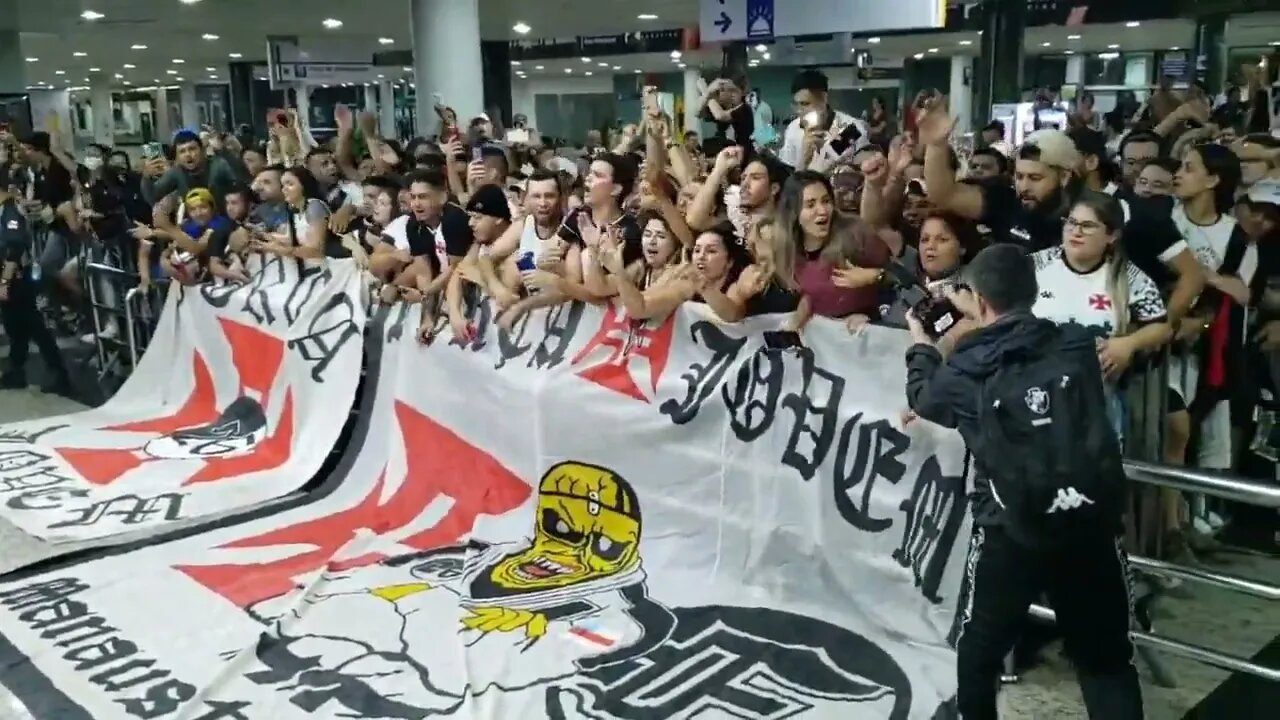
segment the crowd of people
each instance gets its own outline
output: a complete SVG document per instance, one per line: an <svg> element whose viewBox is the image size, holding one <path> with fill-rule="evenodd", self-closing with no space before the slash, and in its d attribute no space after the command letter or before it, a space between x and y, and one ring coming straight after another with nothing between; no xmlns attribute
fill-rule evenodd
<svg viewBox="0 0 1280 720"><path fill-rule="evenodd" d="M46 134L0 138L7 159L0 170L0 235L6 260L0 295L12 351L2 386L24 387L27 338L37 342L61 389L67 382L56 345L34 307L39 292L55 307L79 308L86 287L77 260L85 251L135 269L142 289L159 282L245 282L247 257L255 253L307 259L352 258L366 270L380 301L417 304L423 316L420 342L430 343L441 316L459 338L472 332L464 300L471 287L492 299L500 325L510 327L531 310L569 301L618 304L634 320L660 320L686 302L703 303L726 324L754 315L781 314L800 341L813 315L839 319L855 334L870 322L922 329L918 291L964 309L965 268L986 247L1016 248L1028 261L999 266L1026 275L1032 316L1088 329L1102 374L1106 416L1120 443L1139 417L1160 425L1160 462L1214 469L1237 469L1251 442L1253 413L1275 386L1280 321L1280 143L1269 129L1268 98L1255 79L1216 108L1196 85L1180 95L1165 83L1135 112L1098 114L1084 97L1064 129L1040 129L1014 149L997 122L978 132L972 152L958 155L946 98L924 92L907 108L899 135L881 102L865 120L831 107L827 77L819 70L803 70L793 80L794 120L775 133L741 77L716 79L689 108L716 128L705 140L681 131L646 87L641 118L606 136L594 130L575 160L549 146L503 141L486 115L461 126L451 109L439 105L439 133L404 143L380 136L374 116L337 107L335 136L319 143L292 112L272 116L266 142L210 131L179 130L168 147L146 147L138 168L124 152L92 144L78 156ZM1175 491L1138 492L1130 516L1129 550L1183 562L1208 549L1227 518ZM1136 407L1130 385L1153 374L1168 381L1160 402ZM976 325L971 312L953 326L924 334L953 344ZM38 258L19 233L32 223L50 230ZM86 341L120 332L111 319Z"/></svg>

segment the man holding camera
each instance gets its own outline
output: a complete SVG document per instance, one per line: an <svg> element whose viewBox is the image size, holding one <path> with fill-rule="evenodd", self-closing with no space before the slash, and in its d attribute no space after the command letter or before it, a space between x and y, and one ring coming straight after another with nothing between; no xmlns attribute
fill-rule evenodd
<svg viewBox="0 0 1280 720"><path fill-rule="evenodd" d="M1058 325L1030 314L1039 291L1032 261L1019 246L999 243L977 254L947 298L966 318L941 337L931 336L914 312L907 317L915 344L907 351L907 395L910 408L920 418L959 430L975 460L977 479L971 493L974 528L952 639L958 654L957 710L965 720L996 719L996 697L1003 659L1013 647L1031 604L1046 592L1077 672L1090 719L1125 720L1142 718L1142 698L1129 635L1132 611L1127 559L1119 543L1125 479L1118 442L1107 419L1102 376L1093 336L1076 325Z"/></svg>

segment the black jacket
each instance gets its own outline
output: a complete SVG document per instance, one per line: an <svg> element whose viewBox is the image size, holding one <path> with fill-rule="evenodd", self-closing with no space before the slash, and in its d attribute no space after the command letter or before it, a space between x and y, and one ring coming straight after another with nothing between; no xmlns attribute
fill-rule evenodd
<svg viewBox="0 0 1280 720"><path fill-rule="evenodd" d="M967 446L976 447L978 435L978 399L982 381L999 367L1006 353L1045 348L1056 342L1061 352L1078 353L1081 368L1093 368L1100 389L1102 384L1102 376L1097 354L1095 337L1082 329L1078 333L1073 331L1074 326L1061 326L1024 312L1009 314L961 339L945 362L936 347L917 343L907 350L907 398L910 409L919 417L945 427L958 429ZM992 495L984 468L988 458L975 457L976 480L971 496L974 521L980 525L1000 525L1002 510Z"/></svg>

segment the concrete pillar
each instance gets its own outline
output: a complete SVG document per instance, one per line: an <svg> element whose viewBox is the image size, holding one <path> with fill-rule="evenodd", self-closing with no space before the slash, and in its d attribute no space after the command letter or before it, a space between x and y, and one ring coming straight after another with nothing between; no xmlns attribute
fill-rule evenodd
<svg viewBox="0 0 1280 720"><path fill-rule="evenodd" d="M90 96L94 142L113 147L115 124L113 110L113 99L109 76L102 73L90 74Z"/></svg>
<svg viewBox="0 0 1280 720"><path fill-rule="evenodd" d="M1076 54L1068 57L1066 65L1064 84L1075 85L1079 88L1083 88L1085 80L1085 70L1084 72L1085 58L1083 54Z"/></svg>
<svg viewBox="0 0 1280 720"><path fill-rule="evenodd" d="M1027 7L1026 0L985 0L979 7L983 29L978 65L974 86L974 101L977 105L975 112L982 117L989 115L991 104L1019 102L1021 98L1024 52L1024 37Z"/></svg>
<svg viewBox="0 0 1280 720"><path fill-rule="evenodd" d="M372 83L365 83L363 90L363 109L368 112L376 114L378 112L377 89Z"/></svg>
<svg viewBox="0 0 1280 720"><path fill-rule="evenodd" d="M26 64L18 32L14 30L6 30L0 25L0 93L22 94L26 92ZM5 6L5 2L0 0L0 11ZM4 15L0 12L0 18ZM0 19L1 24L5 21Z"/></svg>
<svg viewBox="0 0 1280 720"><path fill-rule="evenodd" d="M1194 59L1196 63L1194 77L1205 85L1209 95L1213 97L1224 91L1228 73L1227 64L1227 49L1225 40L1227 21L1227 14L1215 14L1197 19Z"/></svg>
<svg viewBox="0 0 1280 720"><path fill-rule="evenodd" d="M196 87L194 83L182 83L179 87L179 93L182 124L184 129L199 131L200 122L197 102Z"/></svg>
<svg viewBox="0 0 1280 720"><path fill-rule="evenodd" d="M172 120L170 116L167 90L162 86L156 88L153 94L153 99L156 120L155 133L157 140L161 142L168 142L172 137L175 130L172 126Z"/></svg>
<svg viewBox="0 0 1280 720"><path fill-rule="evenodd" d="M398 137L398 133L396 125L395 96L395 88L393 82L389 80L383 80L379 82L379 101L378 111L380 131L383 137L389 139L394 139Z"/></svg>
<svg viewBox="0 0 1280 720"><path fill-rule="evenodd" d="M955 133L960 136L972 130L973 105L973 72L974 58L966 55L951 56L949 101L951 114L957 118Z"/></svg>
<svg viewBox="0 0 1280 720"><path fill-rule="evenodd" d="M306 85L298 85L296 88L296 110L302 127L304 131L309 131L310 127L310 97L311 87Z"/></svg>
<svg viewBox="0 0 1280 720"><path fill-rule="evenodd" d="M701 123L693 107L701 97L698 88L698 81L701 77L699 71L695 69L686 69L683 73L683 83L684 105L685 109L683 123L684 132L701 132Z"/></svg>
<svg viewBox="0 0 1280 720"><path fill-rule="evenodd" d="M460 125L465 127L469 120L484 111L484 85L478 9L479 0L411 0L411 15L416 92L418 133L427 136L436 134L439 123L434 109L435 95L440 95L445 103L456 111Z"/></svg>

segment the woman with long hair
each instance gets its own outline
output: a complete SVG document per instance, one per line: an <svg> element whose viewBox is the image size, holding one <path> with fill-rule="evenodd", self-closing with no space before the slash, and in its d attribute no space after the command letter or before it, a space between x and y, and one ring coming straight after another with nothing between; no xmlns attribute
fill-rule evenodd
<svg viewBox="0 0 1280 720"><path fill-rule="evenodd" d="M659 212L646 210L637 218L642 229L640 257L627 262L626 249L611 232L602 233L601 251L597 256L600 264L609 274L604 278L612 291L618 295L629 317L635 320L645 320L664 317L683 301L687 290L681 262L681 244L675 232ZM586 273L589 283L596 268L589 267Z"/></svg>
<svg viewBox="0 0 1280 720"><path fill-rule="evenodd" d="M934 293L941 293L946 286L953 283L961 268L982 249L984 244L975 223L950 212L933 211L928 213L921 226L918 246L904 256L903 262L921 283ZM892 298L881 310L882 320L891 325L905 326L908 305L893 291Z"/></svg>
<svg viewBox="0 0 1280 720"><path fill-rule="evenodd" d="M833 191L826 177L810 171L799 171L784 184L773 231L777 237L775 262L794 266L796 282L804 296L792 324L798 330L814 314L835 318L878 314L880 281L890 256L889 249L874 231L859 219L842 215L836 210Z"/></svg>

